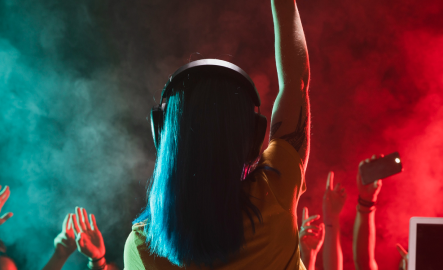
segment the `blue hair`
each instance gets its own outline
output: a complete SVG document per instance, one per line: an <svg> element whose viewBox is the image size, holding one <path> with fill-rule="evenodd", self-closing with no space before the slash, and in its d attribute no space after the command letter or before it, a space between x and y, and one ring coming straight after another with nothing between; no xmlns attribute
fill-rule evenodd
<svg viewBox="0 0 443 270"><path fill-rule="evenodd" d="M134 222L146 222L144 232L148 248L152 254L166 258L172 263L179 266L194 264L211 266L219 262L227 262L231 256L239 251L244 244L243 213L248 216L254 229L254 214L261 223L261 213L251 202L248 195L242 189L242 179L246 161L255 129L254 106L248 95L234 82L218 77L200 78L193 86L186 89L176 87L168 100L163 129L161 133L157 158L153 174L149 184L147 193L148 199L146 208ZM245 181L251 179L252 172Z"/></svg>

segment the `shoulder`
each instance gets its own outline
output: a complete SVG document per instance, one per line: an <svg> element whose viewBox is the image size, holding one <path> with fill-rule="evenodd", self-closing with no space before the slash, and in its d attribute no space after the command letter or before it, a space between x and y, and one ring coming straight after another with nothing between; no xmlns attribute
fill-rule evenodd
<svg viewBox="0 0 443 270"><path fill-rule="evenodd" d="M140 256L140 248L145 248L146 246L145 242L147 240L144 236L144 229L145 223L137 223L132 226L132 230L127 239L124 248L124 259L125 269L144 269L143 263Z"/></svg>

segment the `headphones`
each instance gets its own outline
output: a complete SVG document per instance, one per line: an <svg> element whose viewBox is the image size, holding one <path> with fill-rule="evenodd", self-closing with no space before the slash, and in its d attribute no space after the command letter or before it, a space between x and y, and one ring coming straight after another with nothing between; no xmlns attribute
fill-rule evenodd
<svg viewBox="0 0 443 270"><path fill-rule="evenodd" d="M193 61L179 68L169 79L163 88L160 102L158 106L154 106L151 110L150 116L151 120L151 128L154 144L158 152L160 137L163 127L167 103L163 101L170 96L174 85L181 83L186 86L186 79L191 79L195 76L218 74L222 74L233 79L248 93L254 104L258 108L258 112L255 112L255 129L253 137L253 142L247 158L247 162L251 163L256 159L260 152L265 136L267 125L267 121L266 117L260 114L260 107L261 103L259 94L251 78L239 67L229 62L216 59L203 59L201 60Z"/></svg>

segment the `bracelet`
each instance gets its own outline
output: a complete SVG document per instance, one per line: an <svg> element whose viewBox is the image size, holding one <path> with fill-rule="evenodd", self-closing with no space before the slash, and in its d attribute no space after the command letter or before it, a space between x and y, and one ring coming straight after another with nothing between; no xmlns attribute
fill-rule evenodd
<svg viewBox="0 0 443 270"><path fill-rule="evenodd" d="M360 205L361 206L363 205L357 204L357 211L364 214L368 214L374 211L376 208L375 206L369 207L368 207L369 209L368 210L364 210L360 209ZM365 205L364 207L366 207Z"/></svg>
<svg viewBox="0 0 443 270"><path fill-rule="evenodd" d="M104 258L106 256L104 255L98 259L94 259L88 258L90 262L97 262Z"/></svg>
<svg viewBox="0 0 443 270"><path fill-rule="evenodd" d="M375 206L376 202L369 201L362 199L359 195L358 199L358 203L361 205L369 208Z"/></svg>
<svg viewBox="0 0 443 270"><path fill-rule="evenodd" d="M107 263L105 259L105 256L102 256L101 258L93 260L90 257L89 259L88 268L92 270L103 270L107 269ZM98 265L96 264L101 261L102 261L102 264Z"/></svg>

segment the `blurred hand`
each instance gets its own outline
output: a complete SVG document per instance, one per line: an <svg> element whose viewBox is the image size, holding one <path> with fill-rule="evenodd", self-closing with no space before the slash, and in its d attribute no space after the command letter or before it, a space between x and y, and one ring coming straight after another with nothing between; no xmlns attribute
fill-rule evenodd
<svg viewBox="0 0 443 270"><path fill-rule="evenodd" d="M399 270L407 270L408 268L408 252L399 244L397 244L396 247L402 258L399 265Z"/></svg>
<svg viewBox="0 0 443 270"><path fill-rule="evenodd" d="M380 191L381 190L382 182L381 180L377 180L372 183L367 185L363 185L360 173L360 168L363 164L368 163L372 161L377 159L376 155L373 155L371 159L367 159L363 161L360 162L357 177L357 185L359 192L360 197L364 200L372 202L375 202ZM382 155L381 154L379 158L384 156Z"/></svg>
<svg viewBox="0 0 443 270"><path fill-rule="evenodd" d="M323 219L326 224L331 224L334 220L338 220L340 213L341 212L347 197L345 190L338 182L333 189L334 174L331 170L328 175L325 192L323 198L323 212L324 216Z"/></svg>
<svg viewBox="0 0 443 270"><path fill-rule="evenodd" d="M76 236L77 247L79 252L83 254L87 257L92 260L96 260L102 258L105 254L105 247L102 235L97 226L94 214L90 214L89 219L86 210L83 208L76 207L76 218L74 215L74 225Z"/></svg>
<svg viewBox="0 0 443 270"><path fill-rule="evenodd" d="M321 247L323 243L325 234L324 224L322 222L319 226L311 225L312 222L319 219L320 217L319 215L311 216L309 218L308 208L304 207L303 210L302 223L299 235L300 243L300 247L302 254L310 254L314 253L317 254Z"/></svg>
<svg viewBox="0 0 443 270"><path fill-rule="evenodd" d="M55 253L58 257L63 258L68 258L76 249L77 248L75 238L73 227L73 220L74 214L68 214L65 218L63 222L62 229L61 233L54 239Z"/></svg>
<svg viewBox="0 0 443 270"><path fill-rule="evenodd" d="M10 195L10 191L8 186L4 186L6 187L0 192L0 212L1 210L8 199ZM1 225L5 222L11 217L13 216L13 213L9 212L7 213L6 213L0 217L0 225ZM0 184L0 188L1 190L1 186Z"/></svg>

